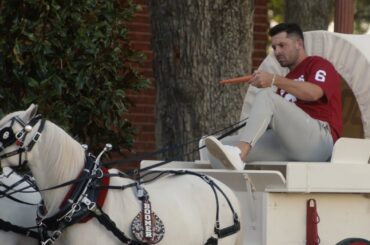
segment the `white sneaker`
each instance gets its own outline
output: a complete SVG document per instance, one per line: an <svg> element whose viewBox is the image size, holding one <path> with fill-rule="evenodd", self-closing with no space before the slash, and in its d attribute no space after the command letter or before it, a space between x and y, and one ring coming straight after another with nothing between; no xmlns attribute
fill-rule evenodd
<svg viewBox="0 0 370 245"><path fill-rule="evenodd" d="M218 140L214 137L210 136L205 139L205 144L209 152L216 158L221 161L224 166L228 169L239 170L243 170L245 165L245 164L241 159L240 155L241 151L238 147L228 145L224 145Z"/></svg>

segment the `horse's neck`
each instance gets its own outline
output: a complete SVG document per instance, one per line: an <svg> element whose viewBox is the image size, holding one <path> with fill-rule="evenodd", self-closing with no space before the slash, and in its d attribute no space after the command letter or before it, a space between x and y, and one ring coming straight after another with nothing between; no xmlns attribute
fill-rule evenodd
<svg viewBox="0 0 370 245"><path fill-rule="evenodd" d="M81 170L83 169L85 160L85 154L83 149L79 143L77 142L66 133L54 124L50 122L46 122L45 129L39 141L35 145L29 157L29 164L39 188L43 189L58 185L77 178ZM41 192L42 197L49 215L51 215L57 212L68 191L71 186L64 187Z"/></svg>

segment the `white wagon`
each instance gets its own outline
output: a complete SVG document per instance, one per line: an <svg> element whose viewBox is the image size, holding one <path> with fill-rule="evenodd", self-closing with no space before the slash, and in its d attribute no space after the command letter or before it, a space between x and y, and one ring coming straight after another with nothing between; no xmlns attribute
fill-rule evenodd
<svg viewBox="0 0 370 245"><path fill-rule="evenodd" d="M213 169L209 163L214 160L205 149L201 150L201 160L194 162L172 162L159 169L186 169L211 175L224 182L236 192L243 208L242 221L243 245L290 245L317 244L318 237L321 245L327 245L336 244L346 238L361 238L370 240L370 167L369 163L370 151L370 136L370 35L354 35L333 33L324 31L305 32L305 41L306 49L309 55L319 55L331 61L352 90L355 96L359 106L365 139L341 138L335 145L330 163L306 162L250 162L243 171L233 171L222 169ZM260 69L273 72L284 76L288 71L281 68L271 54L261 64ZM257 88L249 87L242 112L242 118L246 117ZM222 141L232 143L236 141L237 136L230 136ZM143 168L157 162L144 160L141 164Z"/></svg>

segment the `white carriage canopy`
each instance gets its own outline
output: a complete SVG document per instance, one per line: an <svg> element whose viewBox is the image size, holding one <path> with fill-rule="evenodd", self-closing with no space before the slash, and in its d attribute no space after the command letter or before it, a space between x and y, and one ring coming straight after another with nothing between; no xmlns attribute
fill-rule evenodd
<svg viewBox="0 0 370 245"><path fill-rule="evenodd" d="M370 35L363 35L343 34L324 31L312 31L304 33L306 50L309 55L318 55L330 60L351 89L357 101L361 115L362 124L365 138L370 138L370 44ZM287 75L288 69L280 67L273 54L267 56L258 69L275 73L281 75ZM242 111L241 118L246 118L251 104L258 89L254 87L250 86L246 95Z"/></svg>

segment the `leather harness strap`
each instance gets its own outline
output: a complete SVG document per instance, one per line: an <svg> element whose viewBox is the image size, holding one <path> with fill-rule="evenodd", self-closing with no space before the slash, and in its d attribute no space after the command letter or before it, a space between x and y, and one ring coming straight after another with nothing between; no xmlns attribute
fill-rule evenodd
<svg viewBox="0 0 370 245"><path fill-rule="evenodd" d="M214 231L217 238L211 236L207 241L205 245L216 245L219 238L223 238L234 234L238 232L241 228L239 218L226 194L223 191L213 180L206 175L187 170L169 170L163 171L153 170L146 173L145 176L155 173L157 173L159 176L167 173L177 175L182 175L186 174L193 175L199 177L204 180L208 184L209 184L214 193L216 201L216 221ZM220 192L227 202L230 209L233 215L234 224L230 226L220 229L219 214L219 202L217 192ZM149 180L145 182L149 182L153 180ZM154 180L157 176L153 178Z"/></svg>
<svg viewBox="0 0 370 245"><path fill-rule="evenodd" d="M95 162L89 153L86 157L86 167L81 173L79 178L48 189L53 189L71 184L74 184L65 200L60 211L51 217L46 217L43 215L45 208L41 204L38 215L38 226L41 243L43 245L53 244L59 237L65 228L75 223L81 222L85 222L93 216L122 242L133 245L148 245L148 243L133 240L127 237L101 208L103 205L108 189L116 189L118 186L109 186L109 176L108 171L100 166L99 156ZM0 152L15 142L19 147L17 150L0 155L0 159L7 158L19 154L19 166L25 165L27 161L22 162L22 153L31 151L33 147L40 137L45 125L45 120L39 115L34 117L26 124L19 117L14 117L10 127L0 131ZM207 240L206 245L216 245L218 238L222 238L234 234L240 230L240 223L237 214L234 210L230 201L223 191L214 181L204 174L184 170L182 171L167 171L165 172L177 175L184 174L194 175L199 177L209 184L214 193L216 201L216 222L214 232L217 238L212 236ZM226 228L220 229L219 220L219 210L218 191L222 194L227 202L233 214L234 224ZM42 120L37 131L27 146L23 146L26 136L39 121ZM24 128L15 135L11 128L14 122L18 122ZM140 183L136 182L118 188L123 189L139 185ZM100 189L107 189L101 193ZM98 194L103 194L100 198Z"/></svg>
<svg viewBox="0 0 370 245"><path fill-rule="evenodd" d="M115 223L100 207L96 206L96 207L90 210L91 212L94 216L105 228L113 233L121 242L132 245L150 245L147 243L145 243L138 241L133 240L127 237L124 232L123 232L118 228L117 227Z"/></svg>
<svg viewBox="0 0 370 245"><path fill-rule="evenodd" d="M34 231L29 228L23 227L16 225L14 225L9 222L0 219L0 229L4 231L10 231L19 234L29 237L35 238L36 239L40 239L40 237L38 233Z"/></svg>
<svg viewBox="0 0 370 245"><path fill-rule="evenodd" d="M95 162L93 156L87 154L85 166L80 175L76 180L74 184L70 189L58 212L53 216L45 218L43 214L45 211L44 205L40 205L38 216L38 224L40 236L42 240L42 244L52 244L61 234L65 228L73 224L86 222L93 217L90 211L94 206L102 207L104 203L107 194L107 190L102 190L96 187L102 184L109 185L109 179L108 170L105 168L96 168ZM95 173L99 172L101 174L96 174L93 178L92 176Z"/></svg>

